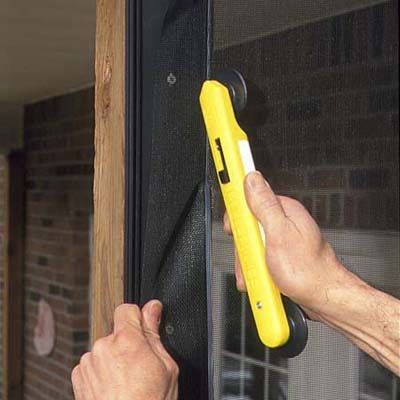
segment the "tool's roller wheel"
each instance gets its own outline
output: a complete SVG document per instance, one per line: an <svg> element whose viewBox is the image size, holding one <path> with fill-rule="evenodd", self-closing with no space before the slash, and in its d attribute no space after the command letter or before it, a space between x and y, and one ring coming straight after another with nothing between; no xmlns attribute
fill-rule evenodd
<svg viewBox="0 0 400 400"><path fill-rule="evenodd" d="M223 84L228 88L234 109L235 113L239 114L245 109L247 102L247 88L246 83L242 75L236 70L232 69L233 70L229 70L218 72L213 78L217 80Z"/></svg>
<svg viewBox="0 0 400 400"><path fill-rule="evenodd" d="M296 357L298 355L303 351L307 343L308 337L308 327L307 323L306 316L302 309L288 298L284 296L282 296L283 303L285 308L287 317L290 329L290 337L287 343L280 347L273 350L283 357L290 358Z"/></svg>

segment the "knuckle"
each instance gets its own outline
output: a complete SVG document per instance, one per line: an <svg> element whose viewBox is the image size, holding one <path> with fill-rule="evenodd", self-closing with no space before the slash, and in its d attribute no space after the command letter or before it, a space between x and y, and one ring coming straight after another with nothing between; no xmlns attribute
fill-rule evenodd
<svg viewBox="0 0 400 400"><path fill-rule="evenodd" d="M246 287L243 282L241 282L237 280L236 283L236 287L239 292L246 292Z"/></svg>
<svg viewBox="0 0 400 400"><path fill-rule="evenodd" d="M134 335L128 333L126 330L127 329L124 329L115 334L115 339L117 346L119 346L132 345L135 341L135 339L131 337Z"/></svg>
<svg viewBox="0 0 400 400"><path fill-rule="evenodd" d="M79 369L79 365L78 365L74 367L71 372L71 380L74 386L77 383L80 372Z"/></svg>
<svg viewBox="0 0 400 400"><path fill-rule="evenodd" d="M83 367L86 367L90 362L91 354L90 352L86 352L81 356L79 365Z"/></svg>
<svg viewBox="0 0 400 400"><path fill-rule="evenodd" d="M280 204L278 198L275 196L262 196L264 197L260 198L259 203L260 206L264 211L269 210L278 207L280 207Z"/></svg>
<svg viewBox="0 0 400 400"><path fill-rule="evenodd" d="M227 213L225 212L223 219L223 227L225 232L229 234L231 231L230 223L229 218Z"/></svg>
<svg viewBox="0 0 400 400"><path fill-rule="evenodd" d="M133 349L140 348L145 340L143 335L139 334L140 333L135 330L135 331L124 329L115 334L115 342L117 346L118 347L122 347L126 348L127 347L133 350Z"/></svg>
<svg viewBox="0 0 400 400"><path fill-rule="evenodd" d="M164 358L164 363L166 368L166 372L173 378L174 378L178 377L179 373L179 367L175 360L174 360L168 353L166 358Z"/></svg>
<svg viewBox="0 0 400 400"><path fill-rule="evenodd" d="M140 309L137 305L133 304L121 304L115 309L114 314L114 327L118 326L118 329L127 330L131 327L136 330L141 330L141 325L142 315Z"/></svg>
<svg viewBox="0 0 400 400"><path fill-rule="evenodd" d="M109 339L108 337L104 337L97 340L94 344L92 349L92 353L95 355L99 355L103 354L108 351L109 345Z"/></svg>
<svg viewBox="0 0 400 400"><path fill-rule="evenodd" d="M171 370L173 378L176 379L179 377L179 373L180 373L179 367L175 361L173 361L172 364Z"/></svg>
<svg viewBox="0 0 400 400"><path fill-rule="evenodd" d="M155 341L160 342L160 335L157 333L153 331L148 329L144 329L143 331L144 335L148 340L153 342Z"/></svg>
<svg viewBox="0 0 400 400"><path fill-rule="evenodd" d="M165 362L167 367L167 370L172 373L174 371L175 367L175 363L171 357L168 357Z"/></svg>
<svg viewBox="0 0 400 400"><path fill-rule="evenodd" d="M136 304L120 304L120 305L116 307L114 314L114 318L118 318L119 315L130 315L138 317L138 319L141 314L140 309Z"/></svg>

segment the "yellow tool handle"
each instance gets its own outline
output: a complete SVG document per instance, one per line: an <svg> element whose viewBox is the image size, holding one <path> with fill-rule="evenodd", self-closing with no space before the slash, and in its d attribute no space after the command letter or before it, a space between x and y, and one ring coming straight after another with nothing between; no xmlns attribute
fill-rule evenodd
<svg viewBox="0 0 400 400"><path fill-rule="evenodd" d="M249 209L245 196L243 184L245 176L255 169L247 136L237 123L228 89L222 84L217 81L209 80L204 83L201 91L200 102L212 153L224 201L231 225L234 239L241 265L253 314L260 339L267 346L272 348L284 345L288 341L290 333L288 322L280 293L270 275L266 264L263 232L258 222Z"/></svg>

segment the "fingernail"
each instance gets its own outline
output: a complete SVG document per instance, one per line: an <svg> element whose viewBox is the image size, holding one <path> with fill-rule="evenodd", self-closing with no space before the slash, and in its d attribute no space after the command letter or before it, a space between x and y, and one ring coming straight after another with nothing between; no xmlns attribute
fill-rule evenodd
<svg viewBox="0 0 400 400"><path fill-rule="evenodd" d="M246 183L251 189L255 189L258 187L263 186L265 185L265 181L261 173L257 171L256 171L249 174L248 175L246 179Z"/></svg>
<svg viewBox="0 0 400 400"><path fill-rule="evenodd" d="M154 301L151 306L149 311L150 315L150 318L158 323L160 323L162 310L162 304L158 301Z"/></svg>
<svg viewBox="0 0 400 400"><path fill-rule="evenodd" d="M267 180L264 180L265 185L270 188L270 185Z"/></svg>

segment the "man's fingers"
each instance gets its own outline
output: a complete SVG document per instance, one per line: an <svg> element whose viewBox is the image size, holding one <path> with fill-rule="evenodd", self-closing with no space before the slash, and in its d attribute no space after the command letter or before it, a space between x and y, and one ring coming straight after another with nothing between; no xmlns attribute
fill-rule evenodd
<svg viewBox="0 0 400 400"><path fill-rule="evenodd" d="M255 216L261 223L266 232L271 229L280 225L286 218L284 211L278 197L275 194L269 185L264 179L260 172L252 172L246 176L245 183L245 191L246 197L249 207Z"/></svg>
<svg viewBox="0 0 400 400"><path fill-rule="evenodd" d="M84 398L84 394L85 392L83 384L83 380L81 372L79 365L72 370L71 377L72 382L73 386L74 398L76 400L83 400Z"/></svg>
<svg viewBox="0 0 400 400"><path fill-rule="evenodd" d="M159 328L161 319L162 309L162 303L157 300L152 300L146 303L142 309L143 321L143 327L148 331L157 336L159 335Z"/></svg>
<svg viewBox="0 0 400 400"><path fill-rule="evenodd" d="M246 287L242 271L240 262L237 251L235 248L235 269L236 285L237 289L241 292L245 292L246 291Z"/></svg>
<svg viewBox="0 0 400 400"><path fill-rule="evenodd" d="M139 329L141 331L142 314L138 306L134 304L120 304L116 309L114 313L114 335L128 327Z"/></svg>
<svg viewBox="0 0 400 400"><path fill-rule="evenodd" d="M94 399L93 388L93 370L94 372L92 356L89 351L81 356L79 366L81 376L84 388L85 388L84 399L86 400L90 400Z"/></svg>
<svg viewBox="0 0 400 400"><path fill-rule="evenodd" d="M164 363L168 371L173 374L177 373L177 367L175 362L170 356L161 342L159 334L159 328L161 320L162 310L162 305L160 301L156 300L151 300L143 306L142 311L143 318L142 320L142 324L146 338L153 350L161 359Z"/></svg>
<svg viewBox="0 0 400 400"><path fill-rule="evenodd" d="M236 285L238 290L242 292L246 291L246 288L244 280L238 255L236 248L235 249L235 269ZM228 235L232 235L232 231L229 219L227 212L226 213L225 211L223 220L224 230Z"/></svg>
<svg viewBox="0 0 400 400"><path fill-rule="evenodd" d="M232 235L232 231L228 214L225 211L223 219L223 225L225 233L229 234L227 235Z"/></svg>

